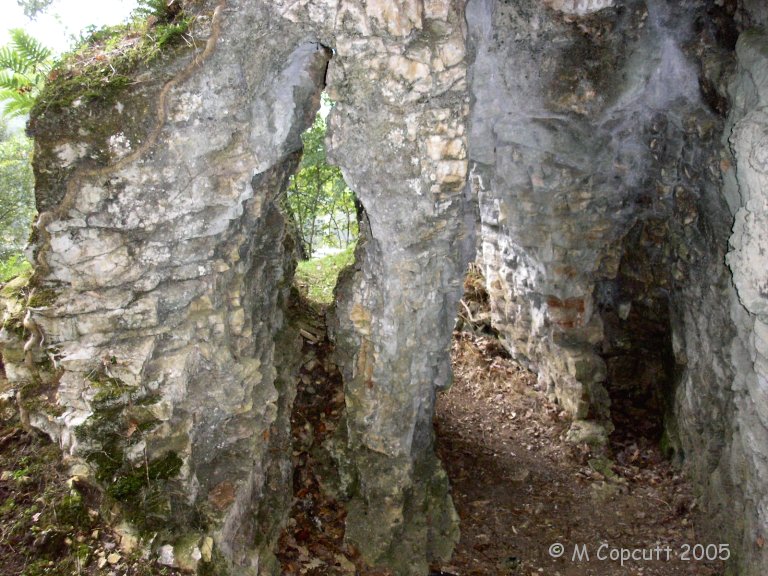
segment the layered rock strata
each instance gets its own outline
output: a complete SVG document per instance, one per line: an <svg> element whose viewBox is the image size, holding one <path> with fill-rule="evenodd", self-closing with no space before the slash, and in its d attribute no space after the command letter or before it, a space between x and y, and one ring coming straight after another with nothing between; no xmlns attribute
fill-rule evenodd
<svg viewBox="0 0 768 576"><path fill-rule="evenodd" d="M607 3L523 2L510 3L476 0L467 5L471 82L470 183L480 200L481 257L488 280L494 321L512 354L538 372L540 381L577 420L572 438L602 442L615 423L640 427L645 422L624 419L626 409L642 410L670 454L685 464L700 488L712 538L730 542L738 558L731 564L739 574L761 574L767 560L759 543L766 529L764 480L766 435L761 314L766 302L760 199L761 93L767 53L760 32L744 32L738 46L738 71L727 89L735 67L733 50L740 28L764 24L764 9L754 3L718 5L705 2L632 1Z"/></svg>
<svg viewBox="0 0 768 576"><path fill-rule="evenodd" d="M357 252L357 264L337 292L335 338L344 377L348 412L348 435L357 485L347 518L347 539L378 563L394 566L396 574L426 574L428 561L447 561L457 536L457 519L448 491L447 478L433 451L432 422L436 390L450 385L450 339L471 241L466 242L464 186L467 162L465 123L468 112L462 2L368 2L364 13L348 2L340 5L336 43L338 53L331 65L329 79L331 94L339 103L331 118L330 159L344 170L345 178L365 206L366 216Z"/></svg>
<svg viewBox="0 0 768 576"><path fill-rule="evenodd" d="M760 1L573 0L367 1L353 0L249 2L234 0L186 5L193 23L184 41L119 86L105 76L109 92L90 89L65 101L44 101L32 118L39 218L32 244L36 268L29 288L16 283L3 290L8 308L2 336L4 372L18 390L28 423L58 439L78 474L92 477L118 505L127 532L151 535L170 563L247 575L280 573L272 552L291 496L289 423L299 347L288 300L294 257L279 203L325 86L337 104L330 118L329 154L365 206L356 265L341 278L331 326L345 383L346 423L334 443L348 508L346 540L366 561L403 574L425 574L429 563L448 559L458 528L444 473L434 454L431 421L436 391L450 384L449 342L465 264L474 255L476 227L496 325L512 355L538 372L540 380L576 420L573 439L600 441L635 408L642 408L663 444L697 481L714 539L731 543L736 574L763 574L768 564L763 542L767 527L768 288L766 246L768 14ZM66 73L53 80L65 92Z"/></svg>
<svg viewBox="0 0 768 576"><path fill-rule="evenodd" d="M159 532L164 561L186 569L217 560L234 574L279 573L272 551L291 499L289 416L295 391L293 373L299 359L298 335L284 314L295 260L278 202L300 158L301 134L311 123L317 109L331 51L283 19L270 6L221 4L199 12L193 32L197 48L181 49L139 77L132 88L108 97L83 97L64 107L42 106L30 123L37 142L35 162L40 219L36 226L34 292L29 302L28 323L43 335L39 344L53 360L58 373L52 395L56 409L30 414L31 423L55 437L72 458L75 473L94 478L119 506L131 540ZM233 42L233 38L260 38L250 43Z"/></svg>
<svg viewBox="0 0 768 576"><path fill-rule="evenodd" d="M42 102L30 125L38 143L35 162L40 216L33 245L36 269L24 327L34 327L34 360L53 359L53 375L45 380L46 410L29 407L30 422L59 440L78 473L95 479L121 508L122 518L142 537L159 531L164 560L186 569L218 560L234 574L278 574L272 551L291 496L288 420L294 395L298 336L286 312L294 259L279 201L300 156L301 134L315 116L330 57L335 53L329 89L338 103L333 115L332 153L368 210L367 233L358 250L358 267L337 307L337 344L346 380L350 485L347 539L369 563L391 566L402 574L424 574L430 560L447 560L458 532L446 477L432 450L431 418L436 389L449 384L449 339L466 259L463 225L467 109L462 4L442 2L224 2L185 7L195 18L185 41L137 75L129 87L107 94L86 93L66 103ZM20 363L10 379L27 391L38 378ZM20 348L8 333L6 350Z"/></svg>

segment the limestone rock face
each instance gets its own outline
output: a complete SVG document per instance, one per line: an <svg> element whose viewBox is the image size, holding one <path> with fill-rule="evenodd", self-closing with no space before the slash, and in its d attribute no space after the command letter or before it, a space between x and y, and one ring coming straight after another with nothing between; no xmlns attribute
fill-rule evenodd
<svg viewBox="0 0 768 576"><path fill-rule="evenodd" d="M340 101L331 117L330 160L343 167L345 178L367 209L354 272L346 278L335 303L337 352L344 374L348 411L348 431L359 484L347 518L347 539L377 561L393 566L397 574L426 574L428 560L447 560L457 536L457 518L447 491L447 479L432 450L432 424L435 390L450 385L450 337L465 270L472 242L466 243L464 187L467 163L465 120L468 112L462 2L368 2L364 13L353 9L353 3L341 2L337 38L338 53L330 68L329 85ZM426 549L425 562L416 566L410 559Z"/></svg>
<svg viewBox="0 0 768 576"><path fill-rule="evenodd" d="M337 439L348 490L347 541L368 561L403 575L426 575L430 561L446 561L459 534L447 479L433 451L432 417L436 392L450 384L449 344L465 266L478 249L491 297L493 321L513 356L530 367L575 420L572 438L605 438L627 405L644 407L667 448L698 483L714 541L731 543L739 575L765 574L768 558L759 543L768 531L768 259L768 39L750 27L768 24L763 1L651 0L341 0L209 1L194 3L193 42L164 54L120 92L39 107L29 126L37 141L35 163L39 217L32 245L36 265L30 296L12 284L0 341L6 375L18 388L29 422L59 440L78 475L90 475L121 507L122 519L138 533L160 533L154 542L167 561L188 568L211 560L220 574L279 574L273 551L291 499L290 420L299 347L288 298L295 257L279 201L300 157L301 133L312 121L324 87L337 103L330 117L329 153L365 207L355 265L342 275L330 323L345 384L346 422Z"/></svg>
<svg viewBox="0 0 768 576"><path fill-rule="evenodd" d="M357 485L351 497L347 537L371 563L388 565L402 574L423 574L430 560L447 560L457 537L457 521L444 472L434 454L431 424L435 390L450 383L449 340L466 261L472 256L464 229L467 94L462 2L339 2L224 2L198 7L193 46L167 58L112 101L85 98L65 108L43 108L30 125L37 138L38 206L35 289L45 305L30 306L30 321L43 336L36 341L55 360L54 409L32 414L35 424L55 436L82 472L93 476L122 506L127 521L150 533L160 526L171 535L163 550L179 549L167 558L194 558L210 534L216 542L216 554L234 574L278 574L272 551L291 498L289 417L294 395L297 334L286 311L294 258L278 200L298 162L302 133L314 119L333 46L336 53L328 79L334 100L332 153L368 210L367 231L348 290L355 295L338 303L338 350L347 383L349 455ZM148 487L136 472L143 465L158 478ZM7 349L24 356L9 334ZM20 367L16 384L32 378ZM130 504L151 500L153 511Z"/></svg>
<svg viewBox="0 0 768 576"><path fill-rule="evenodd" d="M731 316L738 331L729 350L734 376L731 387L735 412L732 416L732 429L727 435L723 469L716 470L715 487L720 480L734 485L738 495L736 508L723 492L712 494L723 510L723 517L737 515L746 519L740 548L744 551L745 574L759 574L768 564L768 552L754 545L755 534L764 533L768 499L765 489L768 478L768 396L768 249L768 138L768 114L765 107L768 100L768 33L749 31L742 34L737 45L738 68L729 88L732 104L724 139L732 156L727 164L725 193L735 217L727 262L732 273L735 290L731 294Z"/></svg>
<svg viewBox="0 0 768 576"><path fill-rule="evenodd" d="M664 2L628 2L621 8L608 8L583 18L567 17L537 2L500 3L471 1L467 12L474 55L472 92L476 102L471 118L470 181L480 200L482 231L481 250L492 299L494 319L515 357L537 370L540 378L576 418L608 419L609 399L604 386L610 371L599 351L605 337L606 310L630 309L633 298L618 278L634 271L623 271L625 243L654 242L647 235L667 235L667 230L648 230L674 211L676 186L684 187L675 168L687 139L685 121L702 108L696 71L671 29L675 16ZM635 278L634 290L646 293L648 306L662 297L657 292L668 288L664 270L653 276ZM695 180L697 175L687 170L681 180ZM701 112L711 134L714 121Z"/></svg>
<svg viewBox="0 0 768 576"><path fill-rule="evenodd" d="M189 51L152 73L156 80L120 95L109 108L97 100L59 112L52 110L37 115L30 128L37 137L38 202L41 208L36 256L38 291L53 295L47 305L31 309L34 322L40 327L61 371L56 398L60 413L44 424L69 454L86 461L107 492L123 503L127 519L150 532L160 526L187 541L204 535L185 535L195 523L210 526L219 553L238 575L276 572L271 552L291 496L289 417L295 387L291 376L297 348L284 312L291 281L293 255L277 200L298 163L302 131L312 123L331 52L272 12L268 6L232 2L201 12L197 33L204 36L196 53ZM135 469L145 463L150 471L155 463L179 463L164 473L168 484L150 495L152 487L130 484ZM230 40L260 35L262 40L248 44Z"/></svg>
<svg viewBox="0 0 768 576"><path fill-rule="evenodd" d="M545 4L554 9L567 14L581 15L580 16L601 10L605 8L611 7L615 4L614 0L545 0Z"/></svg>
<svg viewBox="0 0 768 576"><path fill-rule="evenodd" d="M480 205L480 259L485 267L494 321L513 356L535 369L554 397L576 417L604 422L609 431L628 399L656 413L664 428L663 445L685 464L702 489L702 502L711 517L712 538L724 536L738 551L739 574L759 574L766 569L765 553L753 543L765 530L765 445L765 374L761 318L766 306L764 192L762 92L768 53L761 35L746 32L738 43L739 73L728 92L737 22L753 24L763 21L762 3L726 8L699 2L629 1L591 11L559 2L500 2L473 0L467 6L472 97L469 179ZM720 144L723 131L735 158ZM733 211L736 217L726 266Z"/></svg>

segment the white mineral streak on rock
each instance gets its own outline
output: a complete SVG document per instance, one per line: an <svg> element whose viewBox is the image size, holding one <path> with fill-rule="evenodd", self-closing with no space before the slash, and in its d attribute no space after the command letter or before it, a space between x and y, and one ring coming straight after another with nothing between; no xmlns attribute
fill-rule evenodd
<svg viewBox="0 0 768 576"><path fill-rule="evenodd" d="M67 167L85 156L87 152L87 146L82 143L67 143L58 146L55 151L61 161L63 167Z"/></svg>
<svg viewBox="0 0 768 576"><path fill-rule="evenodd" d="M742 304L763 322L768 322L768 112L768 60L764 57L768 49L768 42L764 37L753 35L741 39L738 48L740 63L748 73L747 79L738 85L738 89L751 92L751 98L740 100L744 102L756 99L749 108L739 111L743 116L735 124L729 138L729 143L737 161L736 168L741 204L736 213L733 234L730 241L732 248L727 257Z"/></svg>
<svg viewBox="0 0 768 576"><path fill-rule="evenodd" d="M127 136L122 131L109 137L108 142L110 152L112 156L113 160L119 160L131 153L132 147L131 143Z"/></svg>
<svg viewBox="0 0 768 576"><path fill-rule="evenodd" d="M768 36L755 30L742 34L737 44L738 70L729 88L733 103L724 140L733 156L735 171L729 163L724 163L726 192L735 215L727 260L739 300L730 309L739 334L731 344L731 361L736 374L732 387L737 396L738 420L734 441L736 454L741 464L741 490L757 511L757 519L749 513L744 519L745 531L742 537L742 547L749 551L748 574L757 574L768 565L768 555L752 546L752 533L768 531L768 495L765 490L768 480L768 409L768 115Z"/></svg>
<svg viewBox="0 0 768 576"><path fill-rule="evenodd" d="M199 94L194 94L186 92L181 94L180 94L174 102L173 108L169 114L171 119L176 122L185 122L190 120L194 114L198 112L202 107L202 96Z"/></svg>
<svg viewBox="0 0 768 576"><path fill-rule="evenodd" d="M544 3L554 9L567 14L577 15L581 16L599 11L612 6L615 4L615 0L544 0Z"/></svg>

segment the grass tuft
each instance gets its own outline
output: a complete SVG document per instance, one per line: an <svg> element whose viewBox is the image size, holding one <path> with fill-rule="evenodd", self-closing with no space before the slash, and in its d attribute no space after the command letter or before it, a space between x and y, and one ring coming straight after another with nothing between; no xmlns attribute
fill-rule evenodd
<svg viewBox="0 0 768 576"><path fill-rule="evenodd" d="M31 270L31 264L21 255L11 255L8 259L0 261L0 282L6 282L22 274L27 273Z"/></svg>
<svg viewBox="0 0 768 576"><path fill-rule="evenodd" d="M295 282L301 292L311 301L327 306L333 302L333 293L340 271L353 263L355 244L350 244L345 250L339 253L299 262L295 273Z"/></svg>

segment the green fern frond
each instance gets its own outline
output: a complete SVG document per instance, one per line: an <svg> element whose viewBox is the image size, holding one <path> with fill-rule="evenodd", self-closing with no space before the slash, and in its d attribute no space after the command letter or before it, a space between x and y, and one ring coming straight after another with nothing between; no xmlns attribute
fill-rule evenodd
<svg viewBox="0 0 768 576"><path fill-rule="evenodd" d="M8 70L0 71L0 88L4 89L18 91L28 84L28 79L25 77Z"/></svg>
<svg viewBox="0 0 768 576"><path fill-rule="evenodd" d="M2 109L2 115L8 117L22 116L28 113L31 109L37 96L43 88L52 64L51 60L52 52L38 41L21 29L13 29L9 31L11 38L10 44L0 48L0 101L4 102Z"/></svg>
<svg viewBox="0 0 768 576"><path fill-rule="evenodd" d="M30 70L31 66L29 62L25 61L23 57L19 53L7 46L0 48L0 68L10 70L14 72L23 74Z"/></svg>
<svg viewBox="0 0 768 576"><path fill-rule="evenodd" d="M138 5L134 12L141 17L155 16L159 21L165 21L168 16L168 8L169 4L168 0L138 0Z"/></svg>
<svg viewBox="0 0 768 576"><path fill-rule="evenodd" d="M9 31L12 41L14 47L23 60L29 64L32 69L36 69L40 67L49 67L49 62L52 55L52 51L22 29L16 28Z"/></svg>
<svg viewBox="0 0 768 576"><path fill-rule="evenodd" d="M3 115L10 118L23 116L27 114L34 103L36 96L30 92L24 93L8 90L0 90L0 101L4 101L4 106Z"/></svg>

